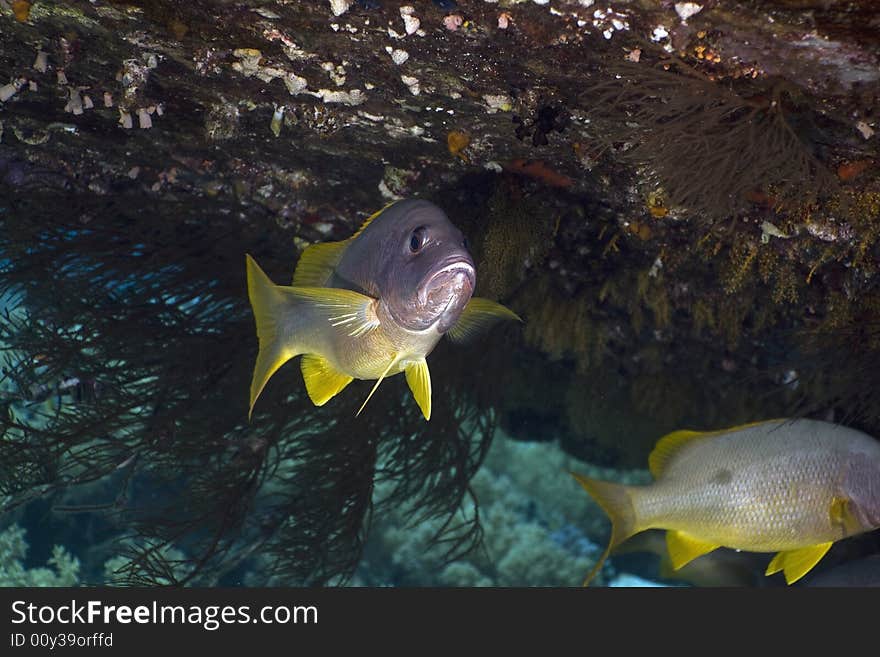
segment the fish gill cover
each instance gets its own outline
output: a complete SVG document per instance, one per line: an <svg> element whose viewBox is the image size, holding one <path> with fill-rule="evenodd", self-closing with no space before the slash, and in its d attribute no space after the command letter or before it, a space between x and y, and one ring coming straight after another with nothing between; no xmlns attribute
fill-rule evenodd
<svg viewBox="0 0 880 657"><path fill-rule="evenodd" d="M447 546L450 558L470 549L480 536L476 515L463 521L453 518L487 449L493 423L491 409L479 409L465 398L454 363L435 377L435 416L428 432L415 405L402 403L403 390L381 396L357 419L354 414L361 395L345 395L331 410L313 407L291 367L266 389L267 398L248 425L245 393L256 346L241 264L242 244L251 243L257 251L271 238L223 216L219 208L192 208L183 203L145 208L120 197L96 207L86 196L66 195L69 213L59 217L49 210L63 199L9 194L0 213L4 308L0 329L3 351L2 440L0 444L0 490L4 514L40 499L58 512L95 514L103 520L90 522L95 559L125 551L112 578L122 584L207 584L235 582L249 556L261 555L263 582L317 584L345 581L355 568L373 509L373 480L392 483L382 506L413 499L419 518L447 518L436 539ZM73 401L57 383L74 379L88 386L90 394ZM155 221L142 221L144 209Z"/></svg>

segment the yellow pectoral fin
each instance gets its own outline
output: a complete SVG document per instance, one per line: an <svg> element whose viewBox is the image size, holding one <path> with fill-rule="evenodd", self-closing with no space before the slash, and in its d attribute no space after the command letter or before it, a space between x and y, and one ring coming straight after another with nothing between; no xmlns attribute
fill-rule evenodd
<svg viewBox="0 0 880 657"><path fill-rule="evenodd" d="M523 321L518 315L501 304L484 298L472 297L465 307L457 322L447 331L446 335L455 342L465 342L475 337L498 321L503 320L512 320Z"/></svg>
<svg viewBox="0 0 880 657"><path fill-rule="evenodd" d="M299 302L307 304L317 316L327 322L327 330L335 331L340 339L359 338L378 327L380 323L375 311L376 307L376 300L368 296L346 289L314 287L290 287L285 290Z"/></svg>
<svg viewBox="0 0 880 657"><path fill-rule="evenodd" d="M696 558L717 549L720 545L698 539L679 531L669 530L666 535L667 543L667 547L672 564L673 569L677 570Z"/></svg>
<svg viewBox="0 0 880 657"><path fill-rule="evenodd" d="M407 382L417 403L421 410L426 420L430 420L431 414L431 394L432 392L430 374L426 361L423 359L412 362L406 366L405 373Z"/></svg>
<svg viewBox="0 0 880 657"><path fill-rule="evenodd" d="M831 547L834 542L828 542L812 546L780 552L775 556L766 569L765 574L769 576L783 570L787 584L791 584L803 577L818 563Z"/></svg>
<svg viewBox="0 0 880 657"><path fill-rule="evenodd" d="M305 354L302 359L301 366L304 380L309 397L316 406L321 406L337 394L351 382L354 378L336 370L325 358L315 354Z"/></svg>
<svg viewBox="0 0 880 657"><path fill-rule="evenodd" d="M853 511L851 500L843 497L834 497L830 506L829 513L829 518L832 525L840 528L843 538L860 532L863 528L861 523Z"/></svg>

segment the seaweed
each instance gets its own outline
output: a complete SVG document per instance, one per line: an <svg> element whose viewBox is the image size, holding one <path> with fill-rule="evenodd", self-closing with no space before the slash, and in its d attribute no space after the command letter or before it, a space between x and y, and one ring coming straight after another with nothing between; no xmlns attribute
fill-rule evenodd
<svg viewBox="0 0 880 657"><path fill-rule="evenodd" d="M647 169L647 177L668 195L669 201L710 222L742 213L751 201L769 196L774 207L793 209L808 207L837 192L837 180L818 156L820 136L812 110L804 94L793 84L782 79L740 81L738 90L729 83L712 81L679 59L663 56L657 63L613 61L606 65L607 78L591 86L581 97L589 116L600 125L596 137L624 161Z"/></svg>
<svg viewBox="0 0 880 657"><path fill-rule="evenodd" d="M274 223L231 219L221 202L201 197L195 204L174 198L134 202L126 189L110 197L34 188L26 195L0 190L0 263L5 311L0 318L3 377L0 403L0 513L7 514L43 499L56 515L77 513L101 517L126 559L114 562L114 583L132 585L202 585L238 583L260 555L260 570L251 581L319 585L344 583L355 570L374 509L407 498L418 516L444 519L435 541L447 547L450 559L474 548L481 537L478 516L462 521L454 514L469 494L469 483L492 439L493 415L469 401L466 364L454 359L434 372L435 404L431 425L424 422L401 381L389 380L360 417L354 417L370 382L356 382L328 406L316 409L307 398L297 367L282 368L272 381L252 422L247 422L247 392L256 346L243 269L244 251L257 254L277 279L289 276L293 253L277 250L292 237ZM373 501L374 481L387 481L394 492L388 501ZM87 381L90 395L71 395L58 382ZM104 574L89 573L83 578L98 583Z"/></svg>

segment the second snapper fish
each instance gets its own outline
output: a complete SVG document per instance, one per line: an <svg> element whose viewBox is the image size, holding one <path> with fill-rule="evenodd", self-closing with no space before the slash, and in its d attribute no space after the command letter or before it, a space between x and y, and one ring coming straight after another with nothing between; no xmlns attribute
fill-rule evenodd
<svg viewBox="0 0 880 657"><path fill-rule="evenodd" d="M474 263L463 236L438 206L423 200L408 199L393 203L371 216L352 237L344 241L313 244L304 250L297 265L291 286L274 285L249 254L247 258L248 291L256 322L259 350L250 391L249 418L259 395L274 372L290 359L303 354L301 369L309 397L315 405L323 405L355 379L377 380L359 411L361 411L384 378L402 372L426 420L431 417L431 381L426 358L444 334L455 340L464 340L499 319L520 319L516 314L497 302L472 296L476 281Z"/></svg>
<svg viewBox="0 0 880 657"><path fill-rule="evenodd" d="M798 580L814 567L836 541L880 527L880 442L862 432L831 423L807 419L766 421L715 432L676 431L661 438L649 457L649 468L655 482L646 486L629 486L573 475L611 518L612 530L608 547L583 584L588 585L612 549L628 538L647 529L665 529L668 552L675 570L718 547L758 552L777 552L764 573L770 575L783 570L788 585Z"/></svg>

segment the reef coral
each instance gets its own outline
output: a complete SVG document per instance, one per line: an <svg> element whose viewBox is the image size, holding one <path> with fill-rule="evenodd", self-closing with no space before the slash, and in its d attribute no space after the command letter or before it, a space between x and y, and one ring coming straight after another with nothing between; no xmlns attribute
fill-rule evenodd
<svg viewBox="0 0 880 657"><path fill-rule="evenodd" d="M376 519L354 582L361 585L514 586L580 586L584 571L578 569L593 563L601 551L598 545L608 531L599 511L577 495L577 485L568 471L582 466L595 473L634 483L644 483L648 477L645 471L625 472L596 468L568 456L556 444L513 441L502 433L497 434L483 465L472 479L473 494L479 501L479 516L483 531L481 547L461 558L451 561L429 540L439 527L438 521L416 524L406 521L407 514L399 509ZM477 511L473 504L465 503L459 513L472 517ZM604 576L610 580L616 574L613 565L608 565ZM386 493L380 485L374 494L378 500Z"/></svg>
<svg viewBox="0 0 880 657"><path fill-rule="evenodd" d="M25 563L28 550L24 529L16 525L11 525L0 533L0 586L34 587L39 586L50 586L54 587L75 586L79 583L80 564L78 559L72 556L64 547L57 545L52 549L52 556L48 559L46 567L26 568Z"/></svg>

